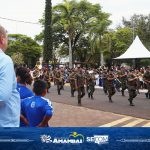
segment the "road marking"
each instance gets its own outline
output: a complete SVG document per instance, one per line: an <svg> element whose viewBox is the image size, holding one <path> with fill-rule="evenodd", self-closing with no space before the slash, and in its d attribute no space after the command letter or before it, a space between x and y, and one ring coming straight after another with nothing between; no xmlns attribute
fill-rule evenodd
<svg viewBox="0 0 150 150"><path fill-rule="evenodd" d="M150 127L150 122L147 123L141 127Z"/></svg>
<svg viewBox="0 0 150 150"><path fill-rule="evenodd" d="M144 119L140 119L133 121L121 127L131 127L135 126L140 123L144 121Z"/></svg>
<svg viewBox="0 0 150 150"><path fill-rule="evenodd" d="M124 118L108 123L109 124L105 124L101 126L98 127L111 127L121 123L129 120L133 118L129 116Z"/></svg>

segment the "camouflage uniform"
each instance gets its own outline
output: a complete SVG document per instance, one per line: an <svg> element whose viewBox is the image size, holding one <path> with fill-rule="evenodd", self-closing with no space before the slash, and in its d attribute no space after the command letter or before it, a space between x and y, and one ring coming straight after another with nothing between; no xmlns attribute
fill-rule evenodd
<svg viewBox="0 0 150 150"><path fill-rule="evenodd" d="M127 88L126 84L127 76L124 71L121 71L117 73L119 81L121 82L121 88L122 96L124 96L124 92Z"/></svg>
<svg viewBox="0 0 150 150"><path fill-rule="evenodd" d="M89 72L87 72L83 75L85 76L85 80L86 90L88 93L88 81L90 77L90 76Z"/></svg>
<svg viewBox="0 0 150 150"><path fill-rule="evenodd" d="M114 84L114 79L115 79L113 74L111 73L109 73L107 78L107 82L108 92L109 102L113 102L111 98L115 93L115 88L113 82Z"/></svg>
<svg viewBox="0 0 150 150"><path fill-rule="evenodd" d="M127 86L129 94L129 99L128 99L130 103L130 106L134 106L133 101L132 103L134 97L135 98L137 95L136 91L137 85L137 79L133 73L129 73L127 77Z"/></svg>
<svg viewBox="0 0 150 150"><path fill-rule="evenodd" d="M48 70L45 70L43 73L43 78L46 83L47 87L47 92L49 93L48 89L49 90L51 86L51 81L50 74Z"/></svg>
<svg viewBox="0 0 150 150"><path fill-rule="evenodd" d="M77 73L75 77L76 81L76 84L78 85L76 85L78 93L78 105L81 105L81 99L85 94L84 81L84 77L81 71Z"/></svg>
<svg viewBox="0 0 150 150"><path fill-rule="evenodd" d="M58 71L55 73L55 80L57 87L58 95L61 95L60 91L63 87L63 85L61 73L62 72Z"/></svg>
<svg viewBox="0 0 150 150"><path fill-rule="evenodd" d="M95 79L92 75L92 73L87 79L87 87L88 97L92 99L93 99L93 94L95 90L95 83L94 79Z"/></svg>
<svg viewBox="0 0 150 150"><path fill-rule="evenodd" d="M107 85L107 78L108 74L107 76L107 71L103 71L102 77L103 79L103 90L106 95L108 90Z"/></svg>
<svg viewBox="0 0 150 150"><path fill-rule="evenodd" d="M70 85L71 89L71 96L74 97L74 93L76 90L76 81L75 76L76 78L76 73L77 72L73 71L72 72L69 76Z"/></svg>
<svg viewBox="0 0 150 150"><path fill-rule="evenodd" d="M147 89L148 89L148 92L146 93L146 97L150 99L150 72L148 71L146 71L143 76L144 81Z"/></svg>

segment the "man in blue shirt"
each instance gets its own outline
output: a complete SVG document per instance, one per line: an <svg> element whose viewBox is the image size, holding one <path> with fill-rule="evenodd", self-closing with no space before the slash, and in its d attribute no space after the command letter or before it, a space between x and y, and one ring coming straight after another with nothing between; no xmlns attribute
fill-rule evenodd
<svg viewBox="0 0 150 150"><path fill-rule="evenodd" d="M7 48L8 42L6 30L1 26L0 27L0 127L19 127L20 117L20 97L18 92L16 89L16 78L14 70L14 66L12 61L11 58L4 53Z"/></svg>
<svg viewBox="0 0 150 150"><path fill-rule="evenodd" d="M29 97L25 99L22 100L21 105L21 113L23 117L24 115L24 120L28 120L28 125L31 127L46 127L48 126L48 122L51 118L53 114L53 108L50 100L43 97L47 94L47 87L45 82L41 80L38 80L34 82L33 88L33 92L34 92L36 96Z"/></svg>

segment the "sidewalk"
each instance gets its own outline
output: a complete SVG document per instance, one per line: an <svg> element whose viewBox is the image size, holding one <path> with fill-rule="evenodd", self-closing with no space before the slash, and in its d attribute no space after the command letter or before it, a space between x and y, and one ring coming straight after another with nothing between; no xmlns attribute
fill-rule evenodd
<svg viewBox="0 0 150 150"><path fill-rule="evenodd" d="M150 121L144 119L132 117L124 115L115 114L113 113L96 110L91 109L82 107L68 105L66 104L57 103L53 102L54 111L54 115L50 121L49 120L49 125L53 127L99 127L97 126L105 127L120 126L118 127L124 126L128 127L137 126L150 126Z"/></svg>

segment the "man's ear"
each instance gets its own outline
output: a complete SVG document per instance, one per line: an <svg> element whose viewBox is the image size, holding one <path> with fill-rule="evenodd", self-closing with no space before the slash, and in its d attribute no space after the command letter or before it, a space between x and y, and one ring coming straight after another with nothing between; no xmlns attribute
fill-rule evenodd
<svg viewBox="0 0 150 150"><path fill-rule="evenodd" d="M47 89L45 89L42 94L42 96L45 96L47 93Z"/></svg>
<svg viewBox="0 0 150 150"><path fill-rule="evenodd" d="M2 37L0 35L0 44L4 43L2 41Z"/></svg>
<svg viewBox="0 0 150 150"><path fill-rule="evenodd" d="M17 78L17 83L19 83L21 79L20 76L15 77Z"/></svg>

